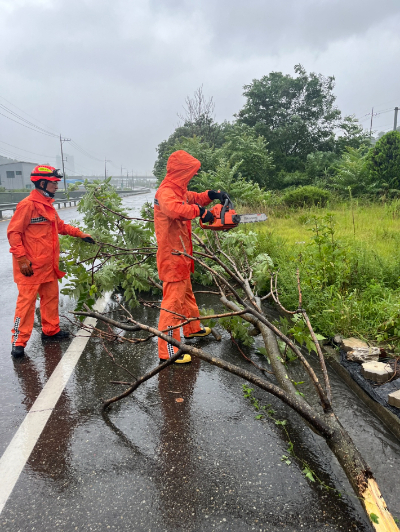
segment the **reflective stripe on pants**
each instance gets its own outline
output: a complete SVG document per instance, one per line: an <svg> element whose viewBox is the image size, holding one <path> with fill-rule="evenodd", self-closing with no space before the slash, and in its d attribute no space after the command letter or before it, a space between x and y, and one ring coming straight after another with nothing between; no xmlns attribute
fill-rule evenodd
<svg viewBox="0 0 400 532"><path fill-rule="evenodd" d="M179 341L180 339L180 328L172 329L168 331L168 328L175 326L184 321L184 317L199 317L199 311L192 289L190 278L181 281L173 282L163 282L163 299L161 305L165 310L160 311L160 317L158 327L159 331L166 331L165 334L172 336ZM169 359L178 349L164 340L158 339L158 356L162 359ZM183 331L185 336L198 331L200 328L200 322L196 320L184 326ZM173 311L182 316L177 316L166 310Z"/></svg>
<svg viewBox="0 0 400 532"><path fill-rule="evenodd" d="M12 330L12 345L25 346L29 339L33 328L36 298L38 293L40 298L40 308L42 327L43 332L48 335L54 335L60 330L58 308L59 298L58 279L52 281L35 285L18 284L18 295L14 320L14 326Z"/></svg>

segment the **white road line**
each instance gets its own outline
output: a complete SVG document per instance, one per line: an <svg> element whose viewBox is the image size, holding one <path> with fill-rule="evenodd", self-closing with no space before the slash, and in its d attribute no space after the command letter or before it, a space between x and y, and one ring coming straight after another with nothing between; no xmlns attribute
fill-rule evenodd
<svg viewBox="0 0 400 532"><path fill-rule="evenodd" d="M0 515L18 479L59 399L90 337L89 335L75 337L34 403L4 453L0 459ZM98 300L93 308L99 312L103 311L110 297L110 292ZM97 319L87 317L84 321L85 325L96 326Z"/></svg>

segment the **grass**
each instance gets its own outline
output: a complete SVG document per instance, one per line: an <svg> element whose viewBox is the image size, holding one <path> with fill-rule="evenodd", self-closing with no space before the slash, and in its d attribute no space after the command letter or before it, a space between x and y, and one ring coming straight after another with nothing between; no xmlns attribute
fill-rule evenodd
<svg viewBox="0 0 400 532"><path fill-rule="evenodd" d="M251 228L262 236L263 233L271 234L282 239L289 247L298 246L300 242L310 243L313 235L310 222L314 216L322 217L332 213L335 223L335 235L337 239L353 244L363 248L385 260L389 260L398 254L398 249L400 242L400 204L398 211L397 204L375 204L358 206L354 201L353 212L350 203L344 203L334 207L322 208L314 207L307 209L298 209L294 210L284 209L267 209L268 221L264 224L255 225Z"/></svg>
<svg viewBox="0 0 400 532"><path fill-rule="evenodd" d="M300 266L304 303L317 330L325 336L332 336L337 333L347 336L357 336L375 342L393 345L400 352L400 203L398 200L389 203L360 204L349 201L323 208L313 208L291 209L280 206L267 209L268 221L263 224L255 224L247 228L258 233L260 252L269 254L274 262L274 268L279 271L279 282L282 300L287 308L294 309L297 305L297 292L295 278L296 269ZM316 221L320 232L315 233ZM334 225L328 224L331 215Z"/></svg>

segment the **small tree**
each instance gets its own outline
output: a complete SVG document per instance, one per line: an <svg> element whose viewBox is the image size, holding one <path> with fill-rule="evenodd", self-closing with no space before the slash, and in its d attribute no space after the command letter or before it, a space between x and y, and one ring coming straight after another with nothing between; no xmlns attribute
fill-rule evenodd
<svg viewBox="0 0 400 532"><path fill-rule="evenodd" d="M370 173L372 182L384 189L391 189L400 190L400 132L396 131L391 131L380 138L375 145L370 151L367 156L367 167Z"/></svg>
<svg viewBox="0 0 400 532"><path fill-rule="evenodd" d="M193 98L188 96L185 101L184 114L177 114L181 122L168 139L161 142L158 146L156 150L158 154L153 170L154 175L161 181L164 177L166 173L166 166L169 155L176 149L176 145L180 143L183 139L188 139L196 137L202 142L205 142L209 147L221 146L224 138L223 132L224 126L215 122L214 111L215 106L212 97L207 100L203 93L202 86L195 91Z"/></svg>
<svg viewBox="0 0 400 532"><path fill-rule="evenodd" d="M330 180L330 186L339 192L348 195L350 189L353 195L364 194L367 192L373 192L373 187L371 181L371 176L368 167L366 158L367 148L363 146L357 149L351 147L347 148L341 159L335 168L335 173Z"/></svg>
<svg viewBox="0 0 400 532"><path fill-rule="evenodd" d="M256 130L244 124L234 124L227 132L225 136L225 142L219 150L223 157L233 165L238 164L240 172L245 178L263 187L267 187L272 185L271 178L273 166L273 158L267 148L267 143L264 137L258 134Z"/></svg>

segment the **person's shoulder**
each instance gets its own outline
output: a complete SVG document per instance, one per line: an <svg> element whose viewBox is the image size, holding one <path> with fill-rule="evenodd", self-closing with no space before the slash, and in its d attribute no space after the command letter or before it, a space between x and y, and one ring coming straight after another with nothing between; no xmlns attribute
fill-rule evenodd
<svg viewBox="0 0 400 532"><path fill-rule="evenodd" d="M34 204L32 197L29 195L18 202L16 209L20 211L29 208L33 208Z"/></svg>
<svg viewBox="0 0 400 532"><path fill-rule="evenodd" d="M173 189L168 186L164 186L161 188L159 188L155 196L156 199L172 197L175 196L175 193Z"/></svg>
<svg viewBox="0 0 400 532"><path fill-rule="evenodd" d="M32 202L34 201L32 191L31 193L20 201L19 204L23 204Z"/></svg>

